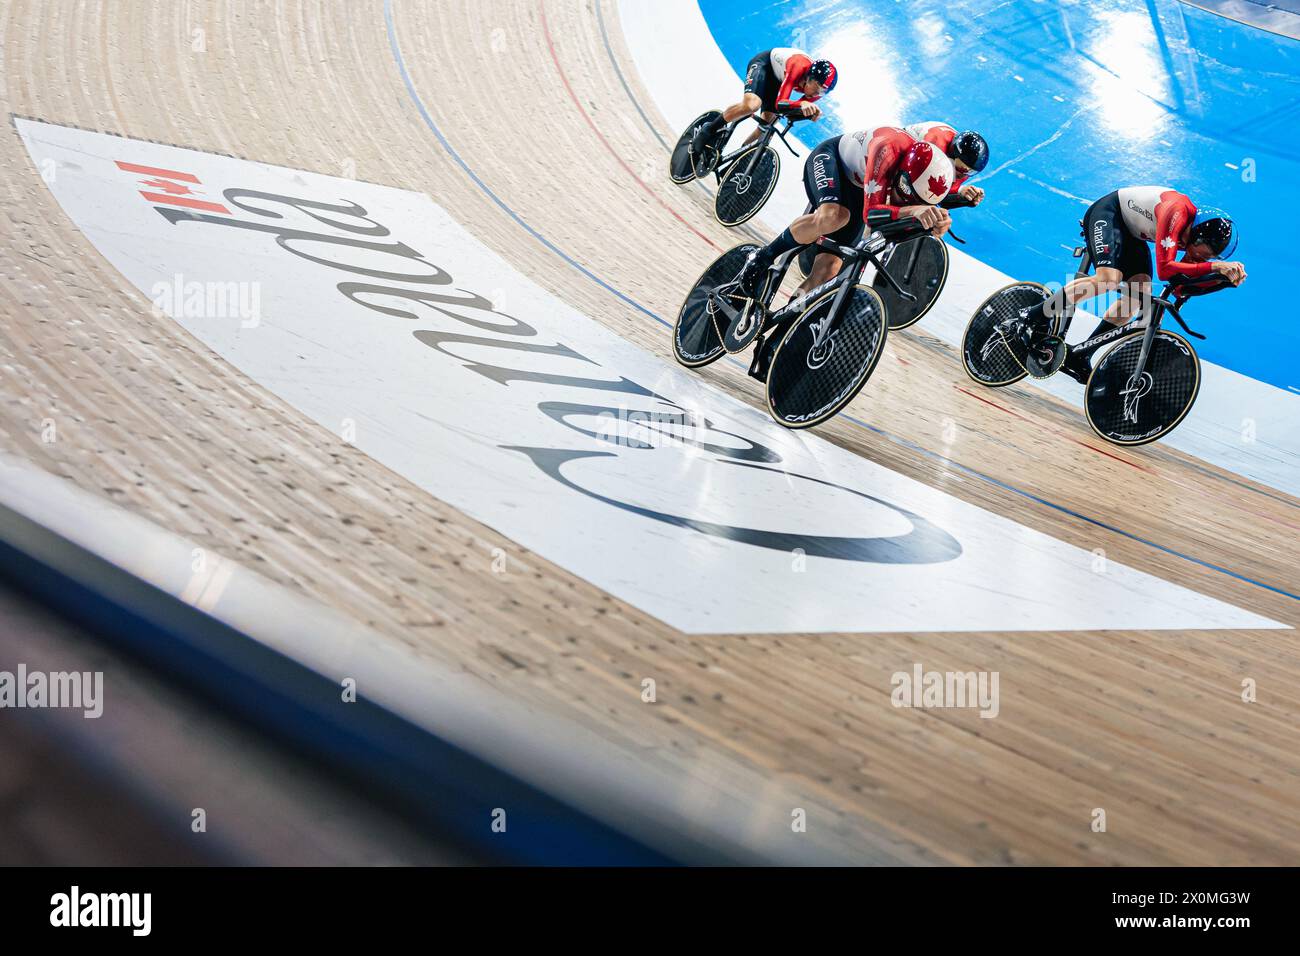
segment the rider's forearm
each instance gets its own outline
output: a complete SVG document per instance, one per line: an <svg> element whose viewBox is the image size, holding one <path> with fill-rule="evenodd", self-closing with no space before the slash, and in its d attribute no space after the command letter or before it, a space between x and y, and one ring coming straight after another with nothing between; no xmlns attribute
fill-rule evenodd
<svg viewBox="0 0 1300 956"><path fill-rule="evenodd" d="M1185 276L1191 278L1199 277L1207 274L1213 270L1213 264L1209 262L1194 262L1180 261L1171 258L1165 261L1157 260L1157 275L1163 281L1167 281L1178 275Z"/></svg>

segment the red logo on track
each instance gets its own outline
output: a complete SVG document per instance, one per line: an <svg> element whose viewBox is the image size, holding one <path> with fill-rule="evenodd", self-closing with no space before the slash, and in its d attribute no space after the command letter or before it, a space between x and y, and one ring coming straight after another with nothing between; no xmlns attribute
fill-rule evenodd
<svg viewBox="0 0 1300 956"><path fill-rule="evenodd" d="M202 185L196 176L184 172L117 161L116 166L123 171L153 177L146 180L141 180L139 184L149 188L140 190L140 194L150 203L176 206L231 215L230 210L222 204L189 197L201 194L184 184Z"/></svg>

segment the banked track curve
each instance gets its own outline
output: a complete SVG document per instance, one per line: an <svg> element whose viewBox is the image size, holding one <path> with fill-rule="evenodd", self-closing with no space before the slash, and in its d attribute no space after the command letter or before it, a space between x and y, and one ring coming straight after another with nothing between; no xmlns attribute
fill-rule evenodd
<svg viewBox="0 0 1300 956"><path fill-rule="evenodd" d="M3 142L0 314L0 447L376 628L401 643L544 711L564 714L683 778L683 802L702 791L727 794L756 821L787 821L790 803L815 808L809 839L849 847L863 862L1054 863L1294 863L1300 828L1296 735L1300 663L1290 631L689 636L673 631L413 487L256 386L150 307L66 220L12 130ZM626 52L615 4L414 2L132 3L14 0L0 14L5 112L332 175L341 174L427 193L484 242L577 309L653 353L669 355L663 327L646 315L672 316L685 286L714 252L739 240L712 222L705 193L652 178L631 185L614 154L661 165L665 127ZM821 434L860 455L1055 537L1295 625L1294 503L1161 447L1108 459L1092 450L1077 410L1024 392L997 401L1051 427L1035 428L956 389L956 358L921 328L893 338L877 375L849 411ZM992 722L970 712L897 710L889 706L889 675L921 660L928 669L997 670L1016 701ZM761 405L741 369L722 364L705 373L716 387ZM470 98L452 95L465 61L492 64ZM1239 686L1250 676L1270 690L1243 715ZM1092 807L1118 808L1110 834L1087 830ZM1288 593L1273 593L1177 557L1186 554ZM640 702L640 677L656 677L658 704ZM490 573L494 548L509 554L510 574ZM1077 519L1098 514L1139 541ZM469 169L456 163L430 132L439 128ZM59 441L42 442L40 422L59 422ZM1048 509L1013 490L1032 489L1064 510ZM541 236L608 287L567 266ZM944 446L946 423L958 423L958 444ZM515 159L520 139L546 146ZM587 117L568 107L567 78ZM661 135L646 130L628 91ZM470 170L518 219L474 184Z"/></svg>

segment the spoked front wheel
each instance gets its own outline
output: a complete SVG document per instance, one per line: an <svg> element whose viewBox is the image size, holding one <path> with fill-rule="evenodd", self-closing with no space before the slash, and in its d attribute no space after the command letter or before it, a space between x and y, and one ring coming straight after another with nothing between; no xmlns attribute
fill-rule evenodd
<svg viewBox="0 0 1300 956"><path fill-rule="evenodd" d="M778 154L770 147L764 147L755 155L756 147L746 151L733 162L719 186L715 199L715 216L720 224L729 227L740 225L748 220L760 210L772 193L779 175L780 163Z"/></svg>
<svg viewBox="0 0 1300 956"><path fill-rule="evenodd" d="M673 331L674 354L679 363L688 367L699 367L713 362L726 352L719 333L715 316L717 299L710 301L710 293L736 279L750 253L759 247L752 243L738 246L722 254L703 273L689 292L679 312ZM734 306L743 307L746 300L742 297L735 297Z"/></svg>
<svg viewBox="0 0 1300 956"><path fill-rule="evenodd" d="M848 293L838 325L823 335L838 289L831 290L814 301L796 320L781 342L772 360L767 379L767 394L770 413L777 422L791 429L811 427L837 414L856 396L876 368L883 350L888 330L884 306L874 289L858 284Z"/></svg>
<svg viewBox="0 0 1300 956"><path fill-rule="evenodd" d="M1197 397L1201 378L1199 360L1190 343L1175 333L1161 329L1154 334L1146 363L1139 375L1137 369L1144 337L1138 334L1128 338L1105 355L1091 374L1085 391L1085 411L1091 427L1102 438L1117 445L1134 446L1157 440L1172 430L1186 417Z"/></svg>
<svg viewBox="0 0 1300 956"><path fill-rule="evenodd" d="M1045 300L1051 293L1045 286L1030 281L1010 285L993 293L974 312L963 335L962 356L965 369L973 380L988 387L1002 387L1021 380L1028 374L1026 367L1028 351L1019 336L1020 324L1018 320L1020 312Z"/></svg>
<svg viewBox="0 0 1300 956"><path fill-rule="evenodd" d="M690 124L679 138L670 157L670 178L674 183L685 184L696 178L696 171L690 149L690 143L695 132L699 127L715 119L721 119L721 111L713 110L700 115Z"/></svg>
<svg viewBox="0 0 1300 956"><path fill-rule="evenodd" d="M893 247L882 262L883 269L905 290L916 297L915 301L908 301L897 294L883 276L877 274L872 286L885 304L890 330L897 330L913 325L930 311L942 291L948 274L949 260L947 245L940 239L930 234Z"/></svg>

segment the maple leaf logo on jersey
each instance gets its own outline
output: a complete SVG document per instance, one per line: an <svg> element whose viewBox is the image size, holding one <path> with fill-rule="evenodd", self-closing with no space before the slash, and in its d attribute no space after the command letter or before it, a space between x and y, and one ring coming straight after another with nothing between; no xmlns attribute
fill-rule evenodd
<svg viewBox="0 0 1300 956"><path fill-rule="evenodd" d="M1176 246L1176 242L1172 238L1167 236L1161 242L1162 247L1166 249L1174 248Z"/></svg>
<svg viewBox="0 0 1300 956"><path fill-rule="evenodd" d="M866 184L866 193L869 195L873 195L881 190L881 185L873 179Z"/></svg>
<svg viewBox="0 0 1300 956"><path fill-rule="evenodd" d="M945 195L948 190L948 184L944 176L932 176L928 178L928 187L931 193L937 195Z"/></svg>

